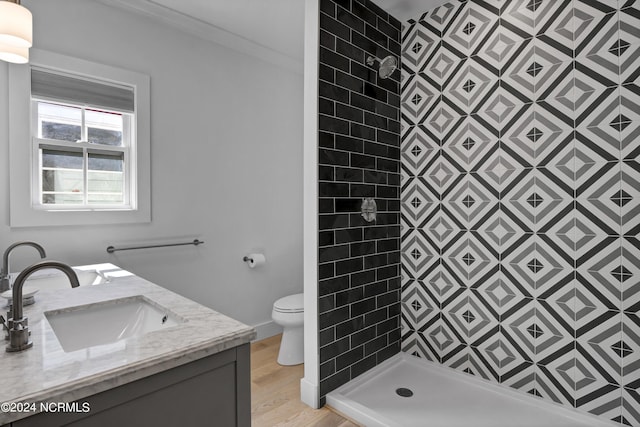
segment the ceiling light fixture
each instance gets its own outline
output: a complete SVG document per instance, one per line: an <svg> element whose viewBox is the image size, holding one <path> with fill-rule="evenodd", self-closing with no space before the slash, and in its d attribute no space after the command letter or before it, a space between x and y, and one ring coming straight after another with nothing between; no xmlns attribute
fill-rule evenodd
<svg viewBox="0 0 640 427"><path fill-rule="evenodd" d="M32 45L32 15L30 11L24 7L20 5L20 0L0 0L0 60L20 64L29 62L29 49Z"/></svg>

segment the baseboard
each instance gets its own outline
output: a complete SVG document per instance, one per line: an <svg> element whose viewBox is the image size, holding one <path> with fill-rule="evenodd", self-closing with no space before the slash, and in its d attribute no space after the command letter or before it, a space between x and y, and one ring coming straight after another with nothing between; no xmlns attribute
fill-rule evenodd
<svg viewBox="0 0 640 427"><path fill-rule="evenodd" d="M257 335L256 339L253 341L258 341L279 334L281 334L283 330L282 327L276 324L272 321L268 321L270 322L266 322L256 325L252 325L256 329Z"/></svg>
<svg viewBox="0 0 640 427"><path fill-rule="evenodd" d="M309 382L303 377L300 382L301 394L301 401L314 409L320 409L319 386Z"/></svg>
<svg viewBox="0 0 640 427"><path fill-rule="evenodd" d="M327 404L324 407L337 414L341 417L346 419L348 420L355 425L361 427L366 427L366 425L360 423L349 416Z"/></svg>

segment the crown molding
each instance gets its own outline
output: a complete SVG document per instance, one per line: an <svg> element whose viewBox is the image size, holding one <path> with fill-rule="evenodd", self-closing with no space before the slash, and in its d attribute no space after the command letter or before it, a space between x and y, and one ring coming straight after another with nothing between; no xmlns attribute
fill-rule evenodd
<svg viewBox="0 0 640 427"><path fill-rule="evenodd" d="M138 13L157 20L191 35L213 42L288 70L299 74L303 74L303 59L297 59L238 35L220 28L214 25L149 0L96 0L103 4Z"/></svg>

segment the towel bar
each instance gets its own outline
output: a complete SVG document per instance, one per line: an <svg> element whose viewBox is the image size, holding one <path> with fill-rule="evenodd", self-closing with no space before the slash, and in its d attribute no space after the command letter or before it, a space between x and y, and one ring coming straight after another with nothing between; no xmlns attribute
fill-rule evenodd
<svg viewBox="0 0 640 427"><path fill-rule="evenodd" d="M105 249L108 253L112 253L118 251L132 250L143 249L153 248L166 247L177 246L192 245L197 246L205 242L200 240L196 239L191 242L177 243L166 244L152 245L140 246L121 248L116 248L113 246L109 246Z"/></svg>

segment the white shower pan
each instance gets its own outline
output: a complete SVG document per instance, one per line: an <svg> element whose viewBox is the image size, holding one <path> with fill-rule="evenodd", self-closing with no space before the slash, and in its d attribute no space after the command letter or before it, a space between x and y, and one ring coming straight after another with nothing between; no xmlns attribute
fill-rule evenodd
<svg viewBox="0 0 640 427"><path fill-rule="evenodd" d="M327 395L326 400L328 405L366 427L539 427L611 427L619 424L602 420L596 417L529 396L524 394L418 358L404 353L400 353ZM395 391L402 388L413 392L412 397L402 397Z"/></svg>

